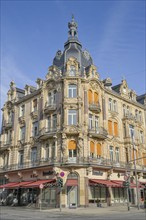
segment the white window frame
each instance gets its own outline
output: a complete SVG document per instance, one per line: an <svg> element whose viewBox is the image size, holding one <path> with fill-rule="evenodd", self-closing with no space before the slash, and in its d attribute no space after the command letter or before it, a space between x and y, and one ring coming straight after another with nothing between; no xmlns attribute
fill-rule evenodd
<svg viewBox="0 0 146 220"><path fill-rule="evenodd" d="M69 109L68 112L68 125L77 125L77 110L75 109Z"/></svg>
<svg viewBox="0 0 146 220"><path fill-rule="evenodd" d="M76 98L77 96L77 85L73 84L69 84L68 87L68 97L71 98Z"/></svg>

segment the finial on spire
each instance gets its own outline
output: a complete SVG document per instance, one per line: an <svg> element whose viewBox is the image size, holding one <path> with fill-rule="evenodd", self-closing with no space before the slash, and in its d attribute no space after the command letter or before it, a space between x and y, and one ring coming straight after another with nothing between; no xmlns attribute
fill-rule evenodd
<svg viewBox="0 0 146 220"><path fill-rule="evenodd" d="M77 38L77 23L75 21L74 16L72 13L72 18L71 22L68 23L69 33L68 31L69 35L69 38Z"/></svg>

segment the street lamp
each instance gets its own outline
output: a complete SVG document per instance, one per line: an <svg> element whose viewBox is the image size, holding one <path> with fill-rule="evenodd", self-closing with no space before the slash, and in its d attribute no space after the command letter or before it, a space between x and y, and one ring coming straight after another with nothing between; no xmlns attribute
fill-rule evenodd
<svg viewBox="0 0 146 220"><path fill-rule="evenodd" d="M139 202L139 198L138 183L137 173L136 162L136 151L134 141L134 132L135 131L131 130L132 142L133 147L134 159L134 168L136 183L136 195L137 205L138 211L140 208Z"/></svg>

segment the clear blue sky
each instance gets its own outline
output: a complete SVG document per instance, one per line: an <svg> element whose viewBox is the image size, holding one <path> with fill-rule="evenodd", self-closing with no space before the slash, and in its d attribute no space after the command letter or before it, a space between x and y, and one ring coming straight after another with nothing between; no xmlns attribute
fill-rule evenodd
<svg viewBox="0 0 146 220"><path fill-rule="evenodd" d="M146 26L145 22L146 16L146 8L145 1L141 0L120 0L114 1L110 0L94 1L77 0L59 1L37 1L33 0L25 1L7 1L1 0L1 105L4 102L10 81L14 80L18 88L24 88L25 84L30 84L34 85L37 77L45 79L48 67L52 64L53 59L58 49L63 49L68 36L68 29L67 25L73 13L78 24L78 33L79 39L83 46L83 49L87 49L90 53L93 59L94 64L98 67L98 71L101 79L108 77L112 79L113 85L119 84L124 76L127 81L129 88L135 90L138 95L142 94L146 92L146 55L145 48Z"/></svg>

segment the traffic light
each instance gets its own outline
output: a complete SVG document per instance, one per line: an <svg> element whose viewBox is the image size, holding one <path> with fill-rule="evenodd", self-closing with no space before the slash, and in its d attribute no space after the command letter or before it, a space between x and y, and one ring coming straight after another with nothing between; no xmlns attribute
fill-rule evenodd
<svg viewBox="0 0 146 220"><path fill-rule="evenodd" d="M63 179L60 177L58 177L57 180L58 186L63 187Z"/></svg>

